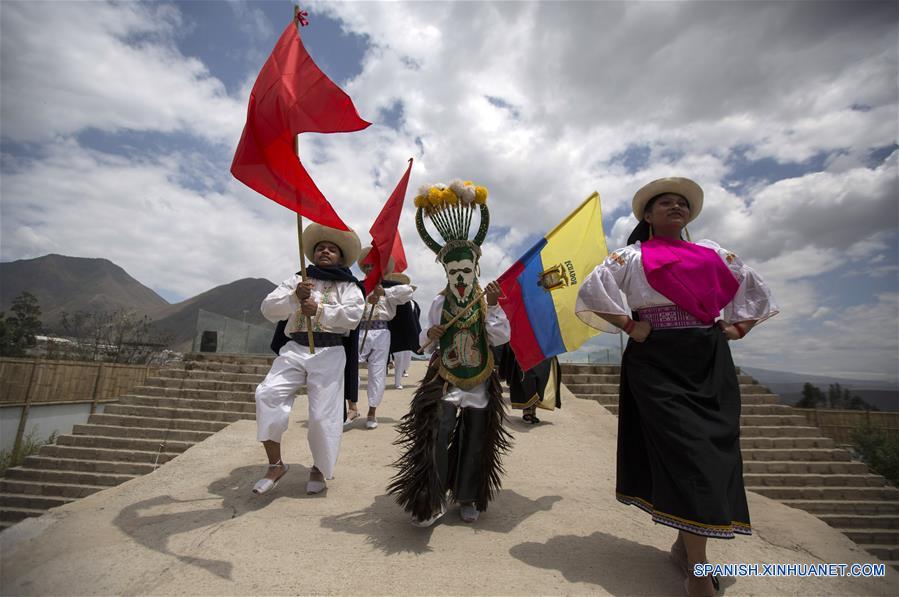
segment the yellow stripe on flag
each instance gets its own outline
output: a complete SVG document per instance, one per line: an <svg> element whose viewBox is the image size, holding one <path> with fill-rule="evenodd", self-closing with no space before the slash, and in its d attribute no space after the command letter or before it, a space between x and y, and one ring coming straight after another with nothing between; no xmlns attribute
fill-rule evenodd
<svg viewBox="0 0 899 597"><path fill-rule="evenodd" d="M562 338L568 351L576 350L587 340L597 334L598 330L587 325L575 316L575 305L578 292L583 281L592 270L604 261L608 254L602 223L602 217L599 193L594 192L574 211L546 236L547 243L541 251L541 259L545 269L561 265L563 274L567 279L567 285L553 289L551 293L560 328Z"/></svg>

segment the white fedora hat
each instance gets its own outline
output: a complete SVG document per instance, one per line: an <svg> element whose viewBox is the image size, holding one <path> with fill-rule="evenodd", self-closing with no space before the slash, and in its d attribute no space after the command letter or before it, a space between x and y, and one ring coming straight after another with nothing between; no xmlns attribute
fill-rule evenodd
<svg viewBox="0 0 899 597"><path fill-rule="evenodd" d="M700 186L692 180L682 177L667 177L654 180L643 186L635 193L632 204L633 212L638 221L642 221L646 205L652 198L662 194L671 193L684 197L690 206L690 214L687 222L694 220L702 210L704 194Z"/></svg>
<svg viewBox="0 0 899 597"><path fill-rule="evenodd" d="M340 248L342 255L343 265L348 267L356 261L361 249L361 243L359 238L353 230L343 231L321 225L317 223L310 223L303 232L303 240L305 255L309 260L314 262L314 251L317 244L324 241L332 242Z"/></svg>
<svg viewBox="0 0 899 597"><path fill-rule="evenodd" d="M390 273L384 276L385 280L402 284L408 285L412 282L409 276L403 273Z"/></svg>

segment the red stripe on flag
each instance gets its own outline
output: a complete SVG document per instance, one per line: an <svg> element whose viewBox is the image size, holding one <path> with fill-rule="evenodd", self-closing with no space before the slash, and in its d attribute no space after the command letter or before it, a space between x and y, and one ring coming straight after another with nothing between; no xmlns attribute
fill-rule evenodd
<svg viewBox="0 0 899 597"><path fill-rule="evenodd" d="M524 268L524 264L519 261L506 271L497 281L501 287L505 296L500 299L500 304L509 320L511 329L511 337L510 344L522 370L527 370L535 366L544 360L545 356L537 340L525 306L518 278Z"/></svg>

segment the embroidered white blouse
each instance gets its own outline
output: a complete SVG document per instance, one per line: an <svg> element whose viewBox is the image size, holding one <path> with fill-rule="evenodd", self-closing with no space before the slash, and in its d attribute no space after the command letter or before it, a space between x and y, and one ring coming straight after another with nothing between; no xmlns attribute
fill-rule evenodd
<svg viewBox="0 0 899 597"><path fill-rule="evenodd" d="M502 308L498 305L487 306L486 323L486 331L489 346L498 346L509 342L511 334L510 324ZM448 392L442 399L459 407L484 408L489 404L486 392L486 381L468 390L464 390L450 384ZM442 311L445 299L444 295L437 295L432 303L428 312L428 324L422 328L419 340L421 347L430 341L426 332L432 327L440 324ZM425 350L426 355L432 352L440 345L438 340L431 343Z"/></svg>
<svg viewBox="0 0 899 597"><path fill-rule="evenodd" d="M374 313L372 317L372 321L392 321L395 317L397 307L411 300L413 295L414 290L411 285L406 285L402 284L384 289L385 295L379 298L378 302L374 306ZM371 304L366 302L365 319L367 319L368 315L372 308Z"/></svg>
<svg viewBox="0 0 899 597"><path fill-rule="evenodd" d="M578 294L575 310L578 317L590 326L605 332L618 333L620 329L595 314L630 315L631 310L655 306L672 305L671 301L651 287L646 278L642 263L641 243L639 241L613 252L586 277ZM699 240L696 244L715 250L739 283L738 291L730 303L722 310L721 319L727 322L754 321L758 323L780 312L768 287L760 276L737 256L711 240ZM626 299L622 301L622 293Z"/></svg>
<svg viewBox="0 0 899 597"><path fill-rule="evenodd" d="M317 313L312 317L313 332L336 333L347 335L358 326L363 314L364 298L359 288L351 282L310 279L314 285L310 297L318 303ZM286 318L285 334L289 336L294 333L306 330L306 319L300 310L300 302L295 293L301 279L300 275L296 274L283 282L264 299L261 306L262 316L275 323Z"/></svg>

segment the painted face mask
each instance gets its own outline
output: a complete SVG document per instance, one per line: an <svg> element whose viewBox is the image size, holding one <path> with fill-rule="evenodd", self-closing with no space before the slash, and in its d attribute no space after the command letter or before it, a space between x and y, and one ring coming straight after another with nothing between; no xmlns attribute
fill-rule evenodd
<svg viewBox="0 0 899 597"><path fill-rule="evenodd" d="M440 324L446 326L446 332L440 337L440 372L444 379L463 389L471 389L488 377L494 365L486 334L486 304L483 298L471 304L478 289L478 263L481 253L480 247L486 236L489 225L489 212L486 204L487 192L485 188L457 180L449 185L437 184L421 188L415 200L417 229L423 241L437 256L437 261L443 265L447 278ZM445 242L440 243L431 236L425 226L425 215ZM480 223L473 239L469 240L469 233L475 211L479 212Z"/></svg>
<svg viewBox="0 0 899 597"><path fill-rule="evenodd" d="M470 300L476 281L476 271L477 263L475 259L469 258L447 260L444 265L447 276L447 289L458 302L462 303L466 303ZM461 253L465 250L457 250Z"/></svg>

